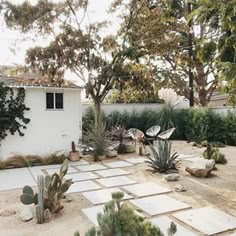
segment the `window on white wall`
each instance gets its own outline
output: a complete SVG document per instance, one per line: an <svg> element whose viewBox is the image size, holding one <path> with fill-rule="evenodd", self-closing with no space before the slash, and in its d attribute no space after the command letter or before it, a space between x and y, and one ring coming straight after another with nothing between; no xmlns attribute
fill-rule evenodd
<svg viewBox="0 0 236 236"><path fill-rule="evenodd" d="M63 109L63 93L57 93L47 92L46 95L46 109Z"/></svg>

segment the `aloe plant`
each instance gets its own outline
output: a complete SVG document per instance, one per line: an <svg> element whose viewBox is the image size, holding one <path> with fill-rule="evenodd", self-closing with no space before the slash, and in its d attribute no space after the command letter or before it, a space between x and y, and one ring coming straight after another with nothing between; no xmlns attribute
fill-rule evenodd
<svg viewBox="0 0 236 236"><path fill-rule="evenodd" d="M153 172L158 172L162 173L166 172L170 170L177 170L177 167L179 163L180 162L176 160L178 156L177 153L175 153L171 155L171 148L172 144L170 141L166 140L158 140L157 146L157 150L153 147L155 146L150 145L150 148L152 153L152 157L148 157L149 159L150 160L146 161L149 165L147 165L153 169Z"/></svg>

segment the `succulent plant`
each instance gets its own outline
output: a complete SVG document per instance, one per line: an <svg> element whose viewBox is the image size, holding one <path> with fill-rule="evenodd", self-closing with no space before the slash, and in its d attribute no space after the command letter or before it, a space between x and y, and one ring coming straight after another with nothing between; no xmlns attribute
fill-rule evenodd
<svg viewBox="0 0 236 236"><path fill-rule="evenodd" d="M209 143L208 142L206 150L202 154L205 159L211 159L215 160L215 163L220 164L226 164L227 162L227 158L226 160L225 155L220 152L218 148L213 148L211 144Z"/></svg>
<svg viewBox="0 0 236 236"><path fill-rule="evenodd" d="M146 236L162 236L164 235L161 230L143 217L139 215L126 203L122 202L124 195L122 192L117 192L112 194L112 200L104 205L104 213L98 213L97 218L99 228L92 227L84 236L103 236L118 235L123 236L127 235ZM168 235L173 236L177 230L176 225L172 222L168 230ZM75 236L79 235L78 231L73 235Z"/></svg>
<svg viewBox="0 0 236 236"><path fill-rule="evenodd" d="M171 142L167 140L158 140L157 146L157 150L153 147L155 146L150 145L150 147L152 154L153 157L148 157L149 159L150 160L146 161L153 170L153 172L159 172L161 173L166 172L170 170L177 170L177 166L179 163L180 162L175 159L178 157L177 153L175 153L171 155Z"/></svg>
<svg viewBox="0 0 236 236"><path fill-rule="evenodd" d="M119 141L118 149L118 153L123 154L121 153L126 153L126 146L124 145L125 139L129 138L130 136L130 132L127 130L126 130L125 126L121 125L116 125L118 126L113 127L111 131L112 136L114 139Z"/></svg>
<svg viewBox="0 0 236 236"><path fill-rule="evenodd" d="M48 175L44 176L38 176L38 193L34 193L33 189L29 186L25 186L23 189L23 193L20 197L21 203L28 205L32 203L36 205L36 215L38 223L43 223L48 218L49 212L56 213L60 212L64 208L61 204L61 199L64 197L64 193L67 192L71 184L73 183L71 178L67 180L63 178L66 174L68 169L68 160L65 160L60 169L60 174L55 173L51 176Z"/></svg>

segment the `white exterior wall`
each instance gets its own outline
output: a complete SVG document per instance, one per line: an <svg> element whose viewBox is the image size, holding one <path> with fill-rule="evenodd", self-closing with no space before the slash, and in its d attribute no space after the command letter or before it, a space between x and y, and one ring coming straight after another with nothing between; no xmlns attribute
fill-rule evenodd
<svg viewBox="0 0 236 236"><path fill-rule="evenodd" d="M13 135L8 135L2 142L0 148L0 159L5 159L15 154L30 155L46 155L56 151L71 151L71 142L74 141L77 143L82 134L82 108L80 95L81 91L78 89L66 89L46 88L48 89L40 88L26 88L25 105L31 110L26 112L25 117L30 118L30 122L27 126L27 129L23 130L25 135L21 137L16 133ZM64 106L64 110L46 110L46 92L63 92Z"/></svg>

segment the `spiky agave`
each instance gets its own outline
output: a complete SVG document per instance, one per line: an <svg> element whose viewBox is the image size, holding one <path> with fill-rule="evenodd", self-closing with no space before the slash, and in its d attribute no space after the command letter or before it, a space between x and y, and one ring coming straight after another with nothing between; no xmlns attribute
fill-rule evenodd
<svg viewBox="0 0 236 236"><path fill-rule="evenodd" d="M152 157L148 157L149 159L150 160L146 161L149 165L147 165L153 169L153 172L158 172L162 173L166 172L170 170L175 171L177 171L177 167L179 163L180 162L176 160L178 156L177 152L171 155L171 148L172 144L170 141L166 140L159 140L157 144L157 151L152 144L150 147L152 153Z"/></svg>

